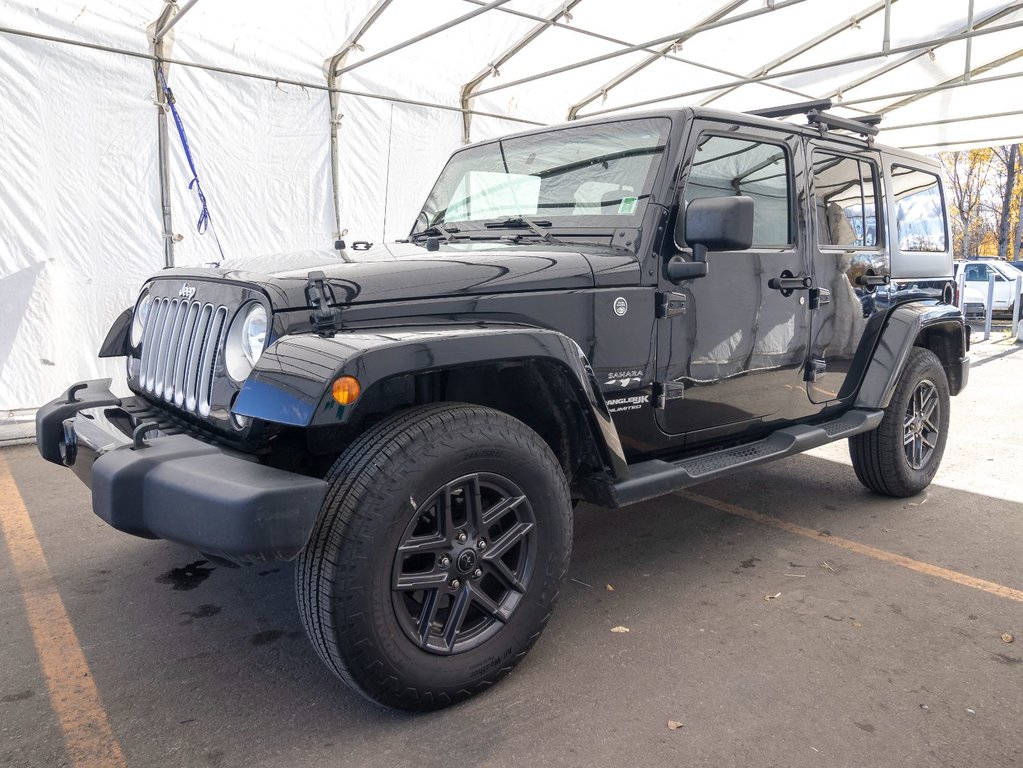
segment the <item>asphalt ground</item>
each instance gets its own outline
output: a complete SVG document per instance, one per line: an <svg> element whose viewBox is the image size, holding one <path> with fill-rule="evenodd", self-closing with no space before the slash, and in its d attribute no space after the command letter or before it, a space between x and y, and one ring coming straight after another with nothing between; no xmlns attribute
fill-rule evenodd
<svg viewBox="0 0 1023 768"><path fill-rule="evenodd" d="M553 621L527 658L495 689L458 707L424 716L397 713L372 706L328 675L303 635L293 596L291 563L231 570L202 561L199 555L170 543L143 541L111 530L91 513L87 490L69 472L41 461L31 445L0 451L0 766L646 766L1023 766L1023 469L1017 389L1023 376L1023 345L992 341L974 346L974 368L967 392L953 400L953 426L943 467L928 492L910 500L872 496L855 481L843 443L615 513L583 504L576 512L573 566Z"/></svg>

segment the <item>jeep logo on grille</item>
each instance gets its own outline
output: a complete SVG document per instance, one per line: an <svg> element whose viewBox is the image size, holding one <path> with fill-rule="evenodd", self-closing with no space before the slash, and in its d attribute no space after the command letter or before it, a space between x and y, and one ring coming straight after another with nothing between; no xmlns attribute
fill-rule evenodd
<svg viewBox="0 0 1023 768"><path fill-rule="evenodd" d="M196 288L188 285L184 284L180 290L178 296L189 300L193 298L196 292Z"/></svg>

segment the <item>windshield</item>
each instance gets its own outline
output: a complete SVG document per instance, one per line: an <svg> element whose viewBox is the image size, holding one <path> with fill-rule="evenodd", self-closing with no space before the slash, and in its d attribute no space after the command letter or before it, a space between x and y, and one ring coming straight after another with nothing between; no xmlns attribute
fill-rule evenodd
<svg viewBox="0 0 1023 768"><path fill-rule="evenodd" d="M545 220L544 224L613 227L638 222L646 206L672 124L668 118L650 118L575 127L497 141L458 152L449 160L428 198L413 230L413 234L444 224L525 216Z"/></svg>

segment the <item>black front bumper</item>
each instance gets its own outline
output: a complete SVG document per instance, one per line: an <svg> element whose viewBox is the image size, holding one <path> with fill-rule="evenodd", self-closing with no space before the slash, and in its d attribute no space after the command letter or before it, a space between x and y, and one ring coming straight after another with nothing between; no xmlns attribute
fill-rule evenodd
<svg viewBox="0 0 1023 768"><path fill-rule="evenodd" d="M328 485L322 480L263 465L250 456L183 434L169 434L140 418L133 398L123 401L109 392L110 379L76 383L64 395L39 409L36 419L38 449L44 459L70 467L92 490L93 511L114 528L137 536L174 541L235 562L293 559L309 539Z"/></svg>

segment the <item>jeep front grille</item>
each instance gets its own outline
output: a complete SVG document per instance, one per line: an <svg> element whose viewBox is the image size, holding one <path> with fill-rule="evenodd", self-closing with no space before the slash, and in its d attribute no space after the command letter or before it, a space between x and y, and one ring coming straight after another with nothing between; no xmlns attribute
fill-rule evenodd
<svg viewBox="0 0 1023 768"><path fill-rule="evenodd" d="M212 390L217 360L226 329L228 312L227 306L217 306L199 301L165 297L154 298L143 334L139 374L139 384L144 391L177 407L204 417L210 414Z"/></svg>

